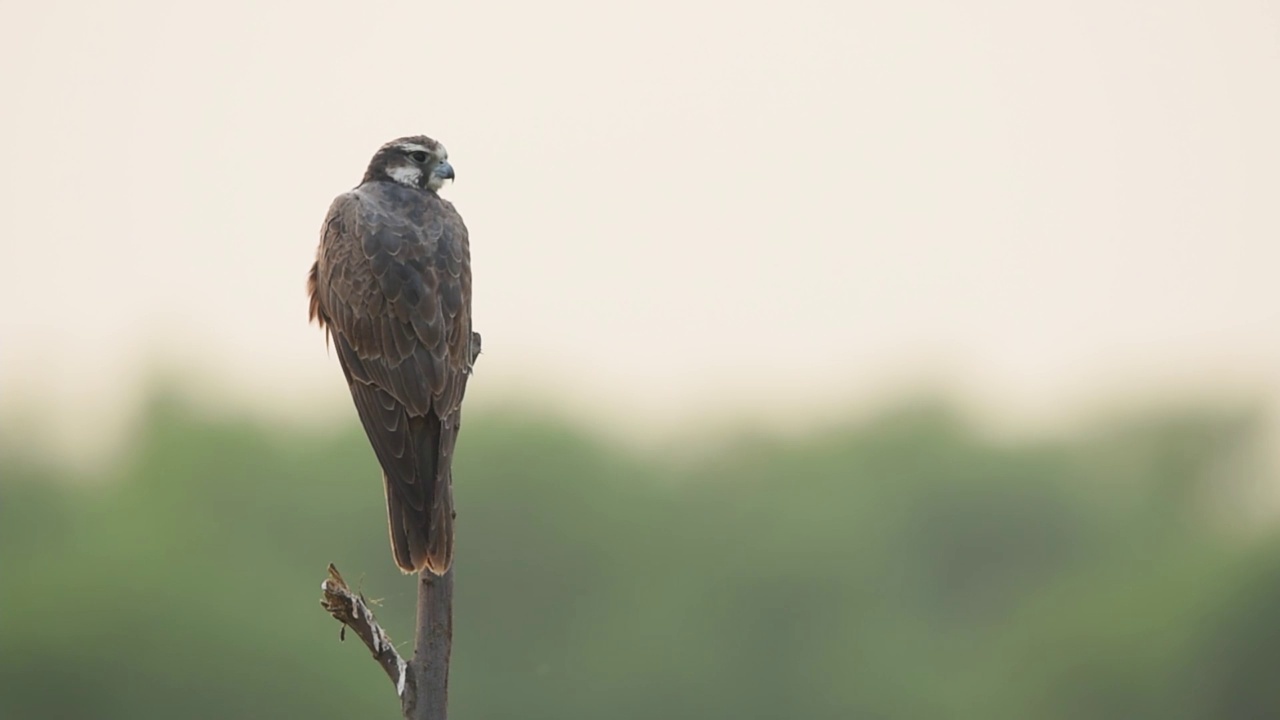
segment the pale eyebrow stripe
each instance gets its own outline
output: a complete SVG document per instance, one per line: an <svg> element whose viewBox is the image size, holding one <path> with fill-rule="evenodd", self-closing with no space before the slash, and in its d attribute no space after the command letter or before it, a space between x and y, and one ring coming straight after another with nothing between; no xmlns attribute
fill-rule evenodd
<svg viewBox="0 0 1280 720"><path fill-rule="evenodd" d="M396 146L400 149L412 152L423 152L431 155L431 151L427 148L421 145L416 144L407 143Z"/></svg>

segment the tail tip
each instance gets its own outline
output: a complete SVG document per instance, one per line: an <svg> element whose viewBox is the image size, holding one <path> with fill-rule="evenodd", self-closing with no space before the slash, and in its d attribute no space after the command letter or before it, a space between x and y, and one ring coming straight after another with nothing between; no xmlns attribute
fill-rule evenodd
<svg viewBox="0 0 1280 720"><path fill-rule="evenodd" d="M423 557L407 560L396 553L395 560L398 569L405 575L413 575L428 571L437 576L443 576L450 570L452 562L451 554L443 557L436 557L429 554Z"/></svg>

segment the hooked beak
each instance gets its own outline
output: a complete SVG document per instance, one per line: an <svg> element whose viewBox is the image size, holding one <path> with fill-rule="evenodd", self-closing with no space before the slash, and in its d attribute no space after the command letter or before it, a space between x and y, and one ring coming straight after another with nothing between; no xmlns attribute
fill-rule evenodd
<svg viewBox="0 0 1280 720"><path fill-rule="evenodd" d="M453 166L447 161L442 161L433 169L432 175L441 180L454 180L455 176L455 172Z"/></svg>

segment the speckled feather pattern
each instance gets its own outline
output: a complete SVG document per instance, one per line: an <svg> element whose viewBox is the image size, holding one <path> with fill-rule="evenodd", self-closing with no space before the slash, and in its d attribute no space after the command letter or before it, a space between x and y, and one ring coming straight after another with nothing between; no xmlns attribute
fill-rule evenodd
<svg viewBox="0 0 1280 720"><path fill-rule="evenodd" d="M427 567L442 575L451 564L453 549L452 457L472 355L470 258L467 229L453 205L433 192L393 182L367 179L359 187L336 198L329 209L309 283L312 317L324 327L335 348L367 436L384 471L391 541L397 564L407 573Z"/></svg>

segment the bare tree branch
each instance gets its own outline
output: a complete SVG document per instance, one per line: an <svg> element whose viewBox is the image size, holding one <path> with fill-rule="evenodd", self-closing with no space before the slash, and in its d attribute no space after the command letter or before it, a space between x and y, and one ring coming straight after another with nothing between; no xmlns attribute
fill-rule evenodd
<svg viewBox="0 0 1280 720"><path fill-rule="evenodd" d="M452 569L443 576L436 576L425 570L419 575L416 644L413 660L408 663L401 657L385 631L378 623L364 597L351 590L334 565L330 564L328 570L329 577L323 582L321 605L344 626L342 638L348 628L363 641L396 688L405 720L446 720L448 675L452 638L452 607L453 573Z"/></svg>
<svg viewBox="0 0 1280 720"><path fill-rule="evenodd" d="M327 577L322 584L323 595L320 603L330 614L344 626L341 636L344 640L346 629L351 629L364 643L391 680L403 702L406 684L410 678L407 664L398 652L385 631L377 622L364 597L352 592L334 565L330 563Z"/></svg>
<svg viewBox="0 0 1280 720"><path fill-rule="evenodd" d="M410 686L403 698L405 717L410 720L445 720L447 716L447 694L452 635L452 618L453 572L452 568L443 576L437 576L426 570L420 573L418 587L417 624L414 656L410 664Z"/></svg>

